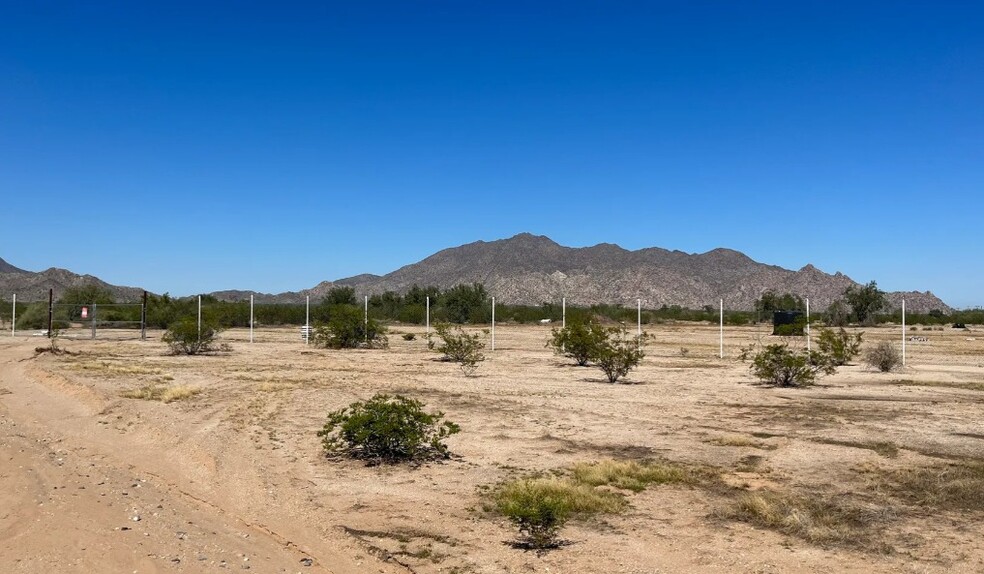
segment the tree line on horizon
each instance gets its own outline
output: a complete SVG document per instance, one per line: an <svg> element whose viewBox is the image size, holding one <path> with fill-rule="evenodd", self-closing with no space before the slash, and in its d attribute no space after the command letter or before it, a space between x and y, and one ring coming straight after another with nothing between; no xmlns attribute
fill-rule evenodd
<svg viewBox="0 0 984 574"><path fill-rule="evenodd" d="M482 283L457 285L445 291L435 286L414 285L404 294L391 291L368 296L369 317L377 321L421 325L425 323L429 297L431 323L486 324L491 323L491 296ZM816 313L812 319L832 326L861 325L901 321L901 310L889 310L884 294L873 281L865 285L852 286L823 312ZM58 300L54 310L55 326L61 328L84 321L81 317L82 306L105 305L99 312L99 323L119 327L140 325L140 306L111 307L115 304L111 291L95 285L68 288ZM804 300L795 294L767 291L757 300L752 311L724 310L724 323L730 325L770 323L774 311L805 311ZM180 318L197 315L197 296L173 297L166 293L162 295L147 294L147 327L165 329ZM546 320L561 322L563 312L560 303L545 302L540 305L515 305L496 302L496 323L530 324ZM249 326L249 300L221 301L211 295L202 295L202 317L224 328ZM664 305L655 309L643 309L641 320L645 325L670 321L719 322L719 310L711 305L690 309L675 305ZM310 324L327 323L333 313L348 308L363 309L364 302L357 298L354 288L338 286L329 290L321 300L310 307ZM254 308L254 325L305 325L306 305L302 303L255 303ZM567 309L567 320L591 318L617 323L635 324L638 309L616 304L597 304L585 307L570 304ZM984 324L984 309L968 309L947 314L939 310L905 314L909 324ZM48 303L17 303L17 329L47 328ZM11 306L0 307L0 320L9 325Z"/></svg>

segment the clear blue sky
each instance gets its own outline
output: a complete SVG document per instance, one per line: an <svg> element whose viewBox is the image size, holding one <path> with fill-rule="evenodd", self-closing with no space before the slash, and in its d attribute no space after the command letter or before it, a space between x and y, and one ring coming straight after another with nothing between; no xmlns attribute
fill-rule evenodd
<svg viewBox="0 0 984 574"><path fill-rule="evenodd" d="M984 305L984 5L979 2L477 2L447 1L275 3L1 2L0 10L0 257L31 271L56 266L159 292L190 294L234 287L278 293L364 272L385 273L446 247L529 231L575 247L610 241L631 249L655 246L694 252L729 246L763 262L796 269L807 263L891 290L928 289L957 307Z"/></svg>

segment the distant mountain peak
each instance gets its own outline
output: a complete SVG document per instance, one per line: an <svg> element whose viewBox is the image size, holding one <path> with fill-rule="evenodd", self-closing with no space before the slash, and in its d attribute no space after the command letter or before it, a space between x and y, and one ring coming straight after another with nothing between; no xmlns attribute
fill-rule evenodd
<svg viewBox="0 0 984 574"><path fill-rule="evenodd" d="M457 284L484 283L488 292L502 302L535 305L564 298L576 305L609 304L634 304L636 298L641 298L644 306L678 305L696 309L723 299L729 309L752 309L756 299L767 290L809 297L817 309L823 309L855 282L843 274L829 275L809 264L797 271L757 262L740 251L719 247L703 253L693 254L654 247L630 251L612 242L577 248L562 246L546 236L523 232L508 238L489 241L478 241L442 250L416 263L409 264L381 277L357 276L335 282L353 287L359 295L381 293L386 291L405 292L414 284L447 289ZM922 306L945 308L945 304L934 297L925 297Z"/></svg>
<svg viewBox="0 0 984 574"><path fill-rule="evenodd" d="M30 272L16 267L7 262L0 257L0 273L30 273Z"/></svg>

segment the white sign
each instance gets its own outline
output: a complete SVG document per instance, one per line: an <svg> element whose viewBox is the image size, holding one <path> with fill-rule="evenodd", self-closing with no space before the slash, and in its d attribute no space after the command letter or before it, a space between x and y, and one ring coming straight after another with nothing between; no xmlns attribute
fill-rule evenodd
<svg viewBox="0 0 984 574"><path fill-rule="evenodd" d="M88 312L87 307L82 307L81 312L81 318L83 319L87 318Z"/></svg>

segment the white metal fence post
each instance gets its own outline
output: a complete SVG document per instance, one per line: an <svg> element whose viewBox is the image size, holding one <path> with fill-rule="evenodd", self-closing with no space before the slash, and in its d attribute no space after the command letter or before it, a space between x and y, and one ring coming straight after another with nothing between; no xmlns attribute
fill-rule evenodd
<svg viewBox="0 0 984 574"><path fill-rule="evenodd" d="M197 301L198 308L197 313L197 323L198 339L198 343L202 342L201 341L201 295L199 295ZM94 309L93 318L93 322L95 319L95 311Z"/></svg>
<svg viewBox="0 0 984 574"><path fill-rule="evenodd" d="M250 333L250 343L252 344L254 341L254 296L255 295L251 294L250 299L250 317L249 321Z"/></svg>
<svg viewBox="0 0 984 574"><path fill-rule="evenodd" d="M563 298L562 299L562 328L566 328L566 297L565 297Z"/></svg>
<svg viewBox="0 0 984 574"><path fill-rule="evenodd" d="M806 329L807 349L809 353L811 349L810 324L810 307L809 298L806 298Z"/></svg>
<svg viewBox="0 0 984 574"><path fill-rule="evenodd" d="M305 328L305 332L304 336L306 345L309 345L310 335L310 296L306 296L306 311Z"/></svg>
<svg viewBox="0 0 984 574"><path fill-rule="evenodd" d="M429 337L430 329L430 298L428 295L426 298L426 333Z"/></svg>
<svg viewBox="0 0 984 574"><path fill-rule="evenodd" d="M492 297L491 302L491 349L494 353L495 349L495 297Z"/></svg>
<svg viewBox="0 0 984 574"><path fill-rule="evenodd" d="M13 295L12 311L12 315L11 336L15 338L16 320L16 294Z"/></svg>
<svg viewBox="0 0 984 574"><path fill-rule="evenodd" d="M723 297L719 301L719 358L723 359Z"/></svg>
<svg viewBox="0 0 984 574"><path fill-rule="evenodd" d="M365 303L364 312L364 322L365 340L367 344L369 340L368 325L368 295L365 295L364 298Z"/></svg>
<svg viewBox="0 0 984 574"><path fill-rule="evenodd" d="M906 364L906 346L905 323L905 300L903 297L902 302L902 364L904 368Z"/></svg>

